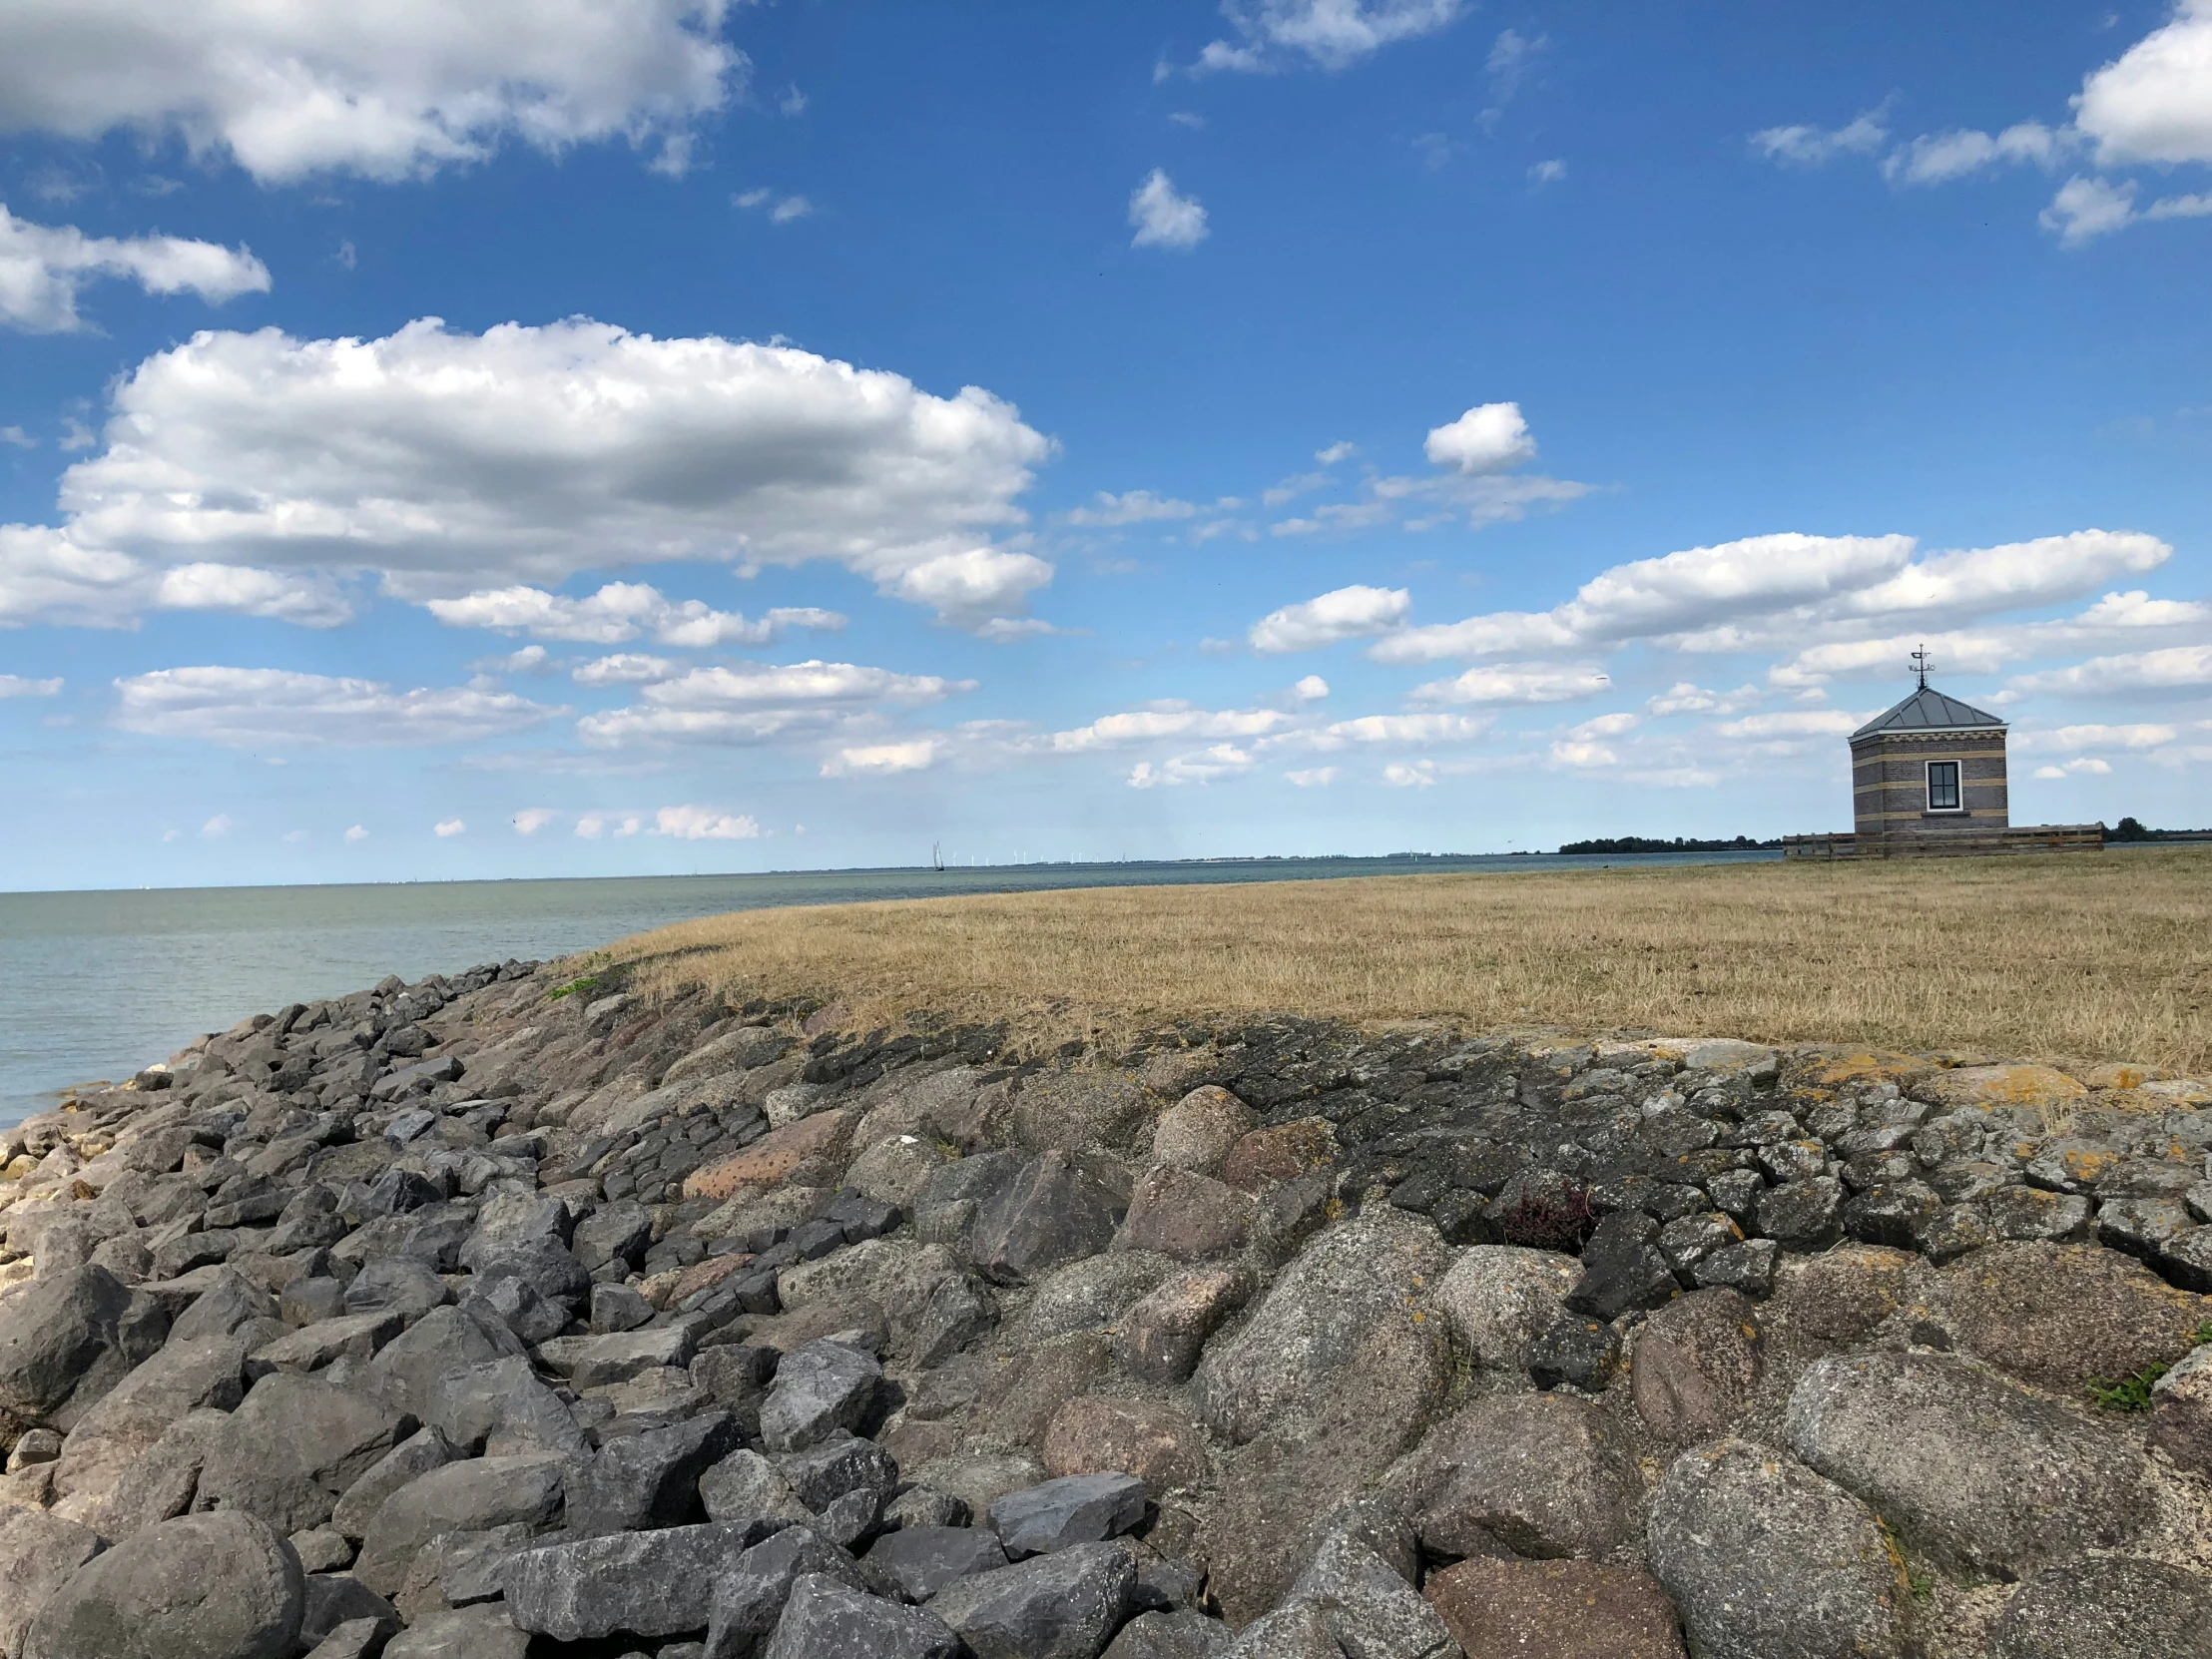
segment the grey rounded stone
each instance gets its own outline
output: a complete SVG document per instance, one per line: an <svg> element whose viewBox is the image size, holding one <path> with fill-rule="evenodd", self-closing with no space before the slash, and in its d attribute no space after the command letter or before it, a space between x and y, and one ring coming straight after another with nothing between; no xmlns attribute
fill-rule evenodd
<svg viewBox="0 0 2212 1659"><path fill-rule="evenodd" d="M1422 1430L1449 1382L1450 1350L1428 1290L1448 1273L1454 1257L1429 1222L1389 1207L1378 1207L1323 1234L1284 1271L1240 1333L1208 1351L1195 1374L1193 1395L1207 1427L1234 1445L1264 1433L1355 1440L1391 1456Z"/></svg>
<svg viewBox="0 0 2212 1659"><path fill-rule="evenodd" d="M1783 1453L1739 1439L1724 1439L1685 1453L1669 1468L1656 1490L1646 1528L1647 1553L1654 1574L1675 1600L1694 1651L1706 1659L1899 1659L1906 1652L1899 1610L1905 1587L1874 1512L1844 1489Z"/></svg>
<svg viewBox="0 0 2212 1659"><path fill-rule="evenodd" d="M1991 1635L1991 1659L2178 1659L2179 1655L2212 1653L2212 1578L2164 1563L2132 1558L2106 1558L2075 1563L2037 1575L2016 1590Z"/></svg>
<svg viewBox="0 0 2212 1659"><path fill-rule="evenodd" d="M1439 1424L1393 1471L1389 1489L1412 1517L1422 1545L1441 1556L1490 1554L1492 1539L1528 1557L1603 1556L1632 1535L1643 1486L1635 1462L1596 1407L1571 1395L1519 1393L1481 1399Z"/></svg>
<svg viewBox="0 0 2212 1659"><path fill-rule="evenodd" d="M1789 1444L1803 1460L1865 1498L1927 1555L1958 1572L2020 1577L2091 1547L2120 1548L2148 1522L2154 1505L2139 1448L2111 1426L2082 1411L2041 1398L1977 1362L1945 1354L1886 1352L1824 1360L1810 1368L1792 1392L1785 1425Z"/></svg>
<svg viewBox="0 0 2212 1659"><path fill-rule="evenodd" d="M247 1514L226 1512L183 1517L148 1528L79 1569L47 1602L32 1622L24 1647L24 1659L289 1659L305 1610L303 1574L286 1541L261 1521Z"/></svg>

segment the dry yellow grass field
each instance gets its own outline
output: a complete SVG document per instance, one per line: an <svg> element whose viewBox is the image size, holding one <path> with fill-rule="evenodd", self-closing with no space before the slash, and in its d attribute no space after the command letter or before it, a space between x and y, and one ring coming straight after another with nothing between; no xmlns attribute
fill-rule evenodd
<svg viewBox="0 0 2212 1659"><path fill-rule="evenodd" d="M895 1024L917 1013L1010 1023L1036 1041L1128 1032L1171 1020L1286 1012L1367 1023L1439 1016L1484 1029L1543 1026L1590 1034L1633 1031L2078 1060L2126 1059L2202 1075L2212 1068L2212 846L1861 864L1771 863L1436 875L1203 886L1124 887L737 912L635 936L606 951L650 991L704 983L727 992L833 997L857 1024Z"/></svg>

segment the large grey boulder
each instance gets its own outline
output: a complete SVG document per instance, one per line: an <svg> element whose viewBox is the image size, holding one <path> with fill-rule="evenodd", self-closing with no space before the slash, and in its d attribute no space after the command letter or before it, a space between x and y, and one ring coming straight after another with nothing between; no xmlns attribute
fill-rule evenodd
<svg viewBox="0 0 2212 1659"><path fill-rule="evenodd" d="M420 1395L422 1420L438 1428L455 1446L481 1450L489 1456L518 1455L539 1451L577 1457L588 1452L587 1442L570 1409L537 1376L526 1359L511 1357L470 1366L436 1380L425 1395Z"/></svg>
<svg viewBox="0 0 2212 1659"><path fill-rule="evenodd" d="M673 1324L612 1334L559 1338L539 1344L538 1363L581 1389L624 1382L647 1372L688 1365L695 1347L695 1332L687 1326Z"/></svg>
<svg viewBox="0 0 2212 1659"><path fill-rule="evenodd" d="M229 1267L220 1270L209 1288L201 1293L172 1324L166 1341L173 1344L229 1335L256 1321L277 1318L277 1301L265 1289Z"/></svg>
<svg viewBox="0 0 2212 1659"><path fill-rule="evenodd" d="M1106 1472L1066 1476L1005 1495L989 1506L989 1519L1010 1558L1061 1551L1078 1544L1103 1541L1129 1529L1143 1519L1147 1500L1144 1482L1124 1472Z"/></svg>
<svg viewBox="0 0 2212 1659"><path fill-rule="evenodd" d="M1208 1352L1195 1373L1193 1390L1202 1418L1218 1436L1239 1444L1265 1432L1293 1438L1348 1437L1392 1455L1422 1431L1449 1382L1450 1352L1428 1291L1452 1266L1452 1254L1427 1220L1380 1206L1323 1234L1282 1273L1241 1332Z"/></svg>
<svg viewBox="0 0 2212 1659"><path fill-rule="evenodd" d="M936 1594L929 1608L964 1640L977 1659L1095 1659L1129 1612L1137 1574L1129 1553L1116 1542L1082 1544L954 1581Z"/></svg>
<svg viewBox="0 0 2212 1659"><path fill-rule="evenodd" d="M1113 1237L1121 1210L1113 1192L1066 1150L1047 1150L1024 1165L1009 1183L981 1204L975 1219L971 1253L978 1268L995 1283L1020 1284L1038 1280L1065 1263L1102 1252Z"/></svg>
<svg viewBox="0 0 2212 1659"><path fill-rule="evenodd" d="M678 1526L692 1519L700 1504L699 1478L740 1443L741 1431L729 1413L711 1412L687 1420L610 1439L596 1455L571 1468L566 1484L566 1524L572 1535L589 1536L641 1528Z"/></svg>
<svg viewBox="0 0 2212 1659"><path fill-rule="evenodd" d="M1643 1484L1634 1459L1598 1409L1583 1399L1560 1393L1513 1393L1482 1398L1439 1424L1392 1470L1387 1488L1412 1518L1422 1545L1441 1556L1490 1554L1493 1540L1526 1557L1605 1557L1634 1533Z"/></svg>
<svg viewBox="0 0 2212 1659"><path fill-rule="evenodd" d="M441 1388L456 1375L481 1364L524 1355L522 1345L501 1323L480 1319L463 1308L439 1307L420 1318L413 1326L378 1352L366 1371L369 1387L396 1408L407 1411L422 1421L434 1421L433 1408Z"/></svg>
<svg viewBox="0 0 2212 1659"><path fill-rule="evenodd" d="M86 1264L37 1281L0 1303L0 1409L69 1429L92 1403L161 1347L169 1321L158 1298L128 1289L102 1267Z"/></svg>
<svg viewBox="0 0 2212 1659"><path fill-rule="evenodd" d="M1120 1629L1100 1659L1212 1659L1228 1650L1232 1639L1226 1625L1193 1610L1143 1612Z"/></svg>
<svg viewBox="0 0 2212 1659"><path fill-rule="evenodd" d="M323 1524L344 1492L415 1430L413 1420L371 1396L315 1378L278 1373L263 1377L211 1441L199 1483L198 1508L248 1511L286 1535Z"/></svg>
<svg viewBox="0 0 2212 1659"><path fill-rule="evenodd" d="M1293 1586L1292 1600L1314 1604L1328 1613L1339 1642L1350 1659L1456 1659L1460 1649L1442 1620L1403 1577L1361 1539L1342 1534L1328 1540Z"/></svg>
<svg viewBox="0 0 2212 1659"><path fill-rule="evenodd" d="M776 1282L784 1311L834 1310L871 1302L884 1310L889 1330L888 1354L895 1363L918 1369L938 1365L989 1328L995 1315L986 1294L945 1245L872 1238L823 1258L782 1269Z"/></svg>
<svg viewBox="0 0 2212 1659"><path fill-rule="evenodd" d="M714 1581L705 1659L747 1659L779 1622L796 1581L807 1575L825 1574L854 1588L865 1588L857 1565L846 1552L805 1524L783 1527L750 1547Z"/></svg>
<svg viewBox="0 0 2212 1659"><path fill-rule="evenodd" d="M229 1421L228 1413L206 1406L186 1413L165 1429L160 1439L127 1465L106 1491L91 1490L62 1500L57 1511L94 1529L112 1544L150 1524L174 1518L190 1509L208 1449Z"/></svg>
<svg viewBox="0 0 2212 1659"><path fill-rule="evenodd" d="M349 1314L396 1313L402 1326L410 1326L453 1299L449 1289L430 1264L411 1256L381 1256L368 1259L344 1291L344 1306Z"/></svg>
<svg viewBox="0 0 2212 1659"><path fill-rule="evenodd" d="M805 1449L842 1432L859 1430L874 1404L884 1377L874 1358L856 1349L825 1339L809 1343L787 1356L780 1364L773 1386L761 1409L761 1435L768 1450L781 1452Z"/></svg>
<svg viewBox="0 0 2212 1659"><path fill-rule="evenodd" d="M700 1476L697 1489L710 1518L719 1521L759 1518L787 1524L809 1520L811 1512L795 1493L774 1462L753 1449L734 1450Z"/></svg>
<svg viewBox="0 0 2212 1659"><path fill-rule="evenodd" d="M796 1579L776 1631L764 1650L764 1659L851 1659L862 1654L874 1659L956 1659L961 1647L957 1636L928 1610L906 1607L856 1590L830 1574L809 1573Z"/></svg>
<svg viewBox="0 0 2212 1659"><path fill-rule="evenodd" d="M112 1488L130 1462L152 1447L172 1423L198 1407L231 1410L242 1398L246 1347L237 1337L220 1336L163 1346L85 1410L67 1436L55 1474L55 1490L60 1496L96 1495Z"/></svg>
<svg viewBox="0 0 2212 1659"><path fill-rule="evenodd" d="M486 1200L478 1212L475 1229L461 1249L460 1264L474 1274L482 1271L483 1264L519 1248L548 1242L566 1250L575 1227L567 1204L539 1192L503 1192Z"/></svg>
<svg viewBox="0 0 2212 1659"><path fill-rule="evenodd" d="M0 1585L6 1588L0 1599L0 1659L20 1659L24 1635L34 1615L74 1573L103 1549L103 1540L95 1531L39 1509L0 1508Z"/></svg>
<svg viewBox="0 0 2212 1659"><path fill-rule="evenodd" d="M1791 1394L1786 1431L1791 1448L1807 1463L1863 1497L1931 1558L1959 1571L2018 1578L2089 1548L2120 1548L2150 1520L2154 1502L2138 1446L2086 1412L2041 1398L1976 1362L1943 1354L1887 1352L1823 1360L1810 1368Z"/></svg>
<svg viewBox="0 0 2212 1659"><path fill-rule="evenodd" d="M1020 1321L1018 1336L1033 1345L1113 1323L1178 1271L1178 1264L1168 1257L1146 1251L1119 1251L1088 1257L1060 1269L1038 1284Z"/></svg>
<svg viewBox="0 0 2212 1659"><path fill-rule="evenodd" d="M866 1554L870 1567L888 1573L910 1601L925 1602L952 1580L1007 1565L1007 1556L995 1533L982 1527L906 1526L878 1538Z"/></svg>
<svg viewBox="0 0 2212 1659"><path fill-rule="evenodd" d="M341 1359L365 1362L402 1330L401 1318L395 1311L384 1310L319 1320L263 1344L253 1352L256 1368L304 1374L317 1371Z"/></svg>
<svg viewBox="0 0 2212 1659"><path fill-rule="evenodd" d="M1530 1346L1559 1320L1567 1294L1575 1287L1581 1268L1573 1257L1551 1252L1501 1245L1475 1246L1463 1251L1434 1293L1456 1339L1471 1353L1480 1372L1515 1377L1527 1373Z"/></svg>
<svg viewBox="0 0 2212 1659"><path fill-rule="evenodd" d="M1295 1602L1249 1623L1232 1643L1222 1651L1222 1659L1346 1659L1330 1612L1311 1602Z"/></svg>
<svg viewBox="0 0 2212 1659"><path fill-rule="evenodd" d="M1740 1413L1763 1373L1764 1345L1756 1307L1732 1289L1710 1288L1692 1292L1654 1313L1637 1332L1631 1371L1631 1393L1640 1416L1655 1436L1678 1445L1721 1435Z"/></svg>
<svg viewBox="0 0 2212 1659"><path fill-rule="evenodd" d="M570 1238L570 1248L588 1271L618 1260L634 1265L641 1261L652 1239L652 1218L642 1205L626 1199L602 1206L576 1225Z"/></svg>
<svg viewBox="0 0 2212 1659"><path fill-rule="evenodd" d="M412 1479L387 1497L365 1529L353 1574L385 1597L396 1594L417 1551L439 1532L484 1529L518 1522L536 1527L549 1524L561 1513L562 1469L559 1460L543 1456L469 1459L448 1464Z"/></svg>
<svg viewBox="0 0 2212 1659"><path fill-rule="evenodd" d="M2110 1557L2072 1563L2036 1575L2016 1589L1990 1636L1991 1659L2177 1659L2178 1655L2212 1653L2212 1578L2171 1564L2145 1559Z"/></svg>
<svg viewBox="0 0 2212 1659"><path fill-rule="evenodd" d="M341 1627L366 1621L382 1628L385 1640L397 1631L400 1621L392 1605L356 1580L347 1575L309 1572L304 1579L306 1602L297 1641L304 1645L320 1644Z"/></svg>
<svg viewBox="0 0 2212 1659"><path fill-rule="evenodd" d="M870 1491L886 1503L896 1490L899 1474L894 1458L875 1441L857 1436L841 1435L810 1448L780 1456L776 1461L777 1472L807 1509L820 1513L840 1498L854 1491Z"/></svg>
<svg viewBox="0 0 2212 1659"><path fill-rule="evenodd" d="M369 1465L346 1489L332 1509L328 1523L348 1539L358 1541L386 1497L419 1476L454 1460L456 1452L436 1428L422 1428Z"/></svg>
<svg viewBox="0 0 2212 1659"><path fill-rule="evenodd" d="M248 1514L191 1515L152 1526L84 1565L48 1599L33 1618L23 1646L24 1659L289 1659L304 1612L304 1585L298 1561L283 1537Z"/></svg>
<svg viewBox="0 0 2212 1659"><path fill-rule="evenodd" d="M593 1285L590 1273L578 1258L556 1240L546 1239L507 1247L494 1254L480 1255L473 1269L476 1290L481 1295L505 1280L524 1285L547 1304L571 1310L586 1301Z"/></svg>
<svg viewBox="0 0 2212 1659"><path fill-rule="evenodd" d="M1740 1439L1726 1439L1686 1452L1671 1465L1655 1491L1646 1529L1647 1554L1654 1574L1676 1603L1694 1651L1705 1659L1900 1659L1907 1651L1900 1609L1907 1588L1875 1513L1835 1483L1778 1451Z"/></svg>
<svg viewBox="0 0 2212 1659"><path fill-rule="evenodd" d="M502 1604L493 1603L458 1608L430 1615L397 1636L383 1650L381 1659L525 1659L530 1646L530 1634L515 1628Z"/></svg>
<svg viewBox="0 0 2212 1659"><path fill-rule="evenodd" d="M663 1638L707 1629L713 1608L716 1580L762 1533L758 1523L689 1525L617 1534L523 1550L507 1558L498 1571L511 1619L521 1629L569 1642L622 1634L635 1637Z"/></svg>

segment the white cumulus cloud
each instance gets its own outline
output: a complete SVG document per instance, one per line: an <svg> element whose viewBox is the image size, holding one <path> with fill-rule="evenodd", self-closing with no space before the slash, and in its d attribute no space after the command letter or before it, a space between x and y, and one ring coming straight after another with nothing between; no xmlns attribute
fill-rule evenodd
<svg viewBox="0 0 2212 1659"><path fill-rule="evenodd" d="M396 692L383 683L272 669L190 667L150 672L117 680L116 727L147 736L194 739L238 748L454 743L526 730L561 712L510 694L467 688L427 688Z"/></svg>
<svg viewBox="0 0 2212 1659"><path fill-rule="evenodd" d="M464 821L456 818L437 822L433 827L433 833L441 838L451 838L465 833L467 828Z"/></svg>
<svg viewBox="0 0 2212 1659"><path fill-rule="evenodd" d="M2076 247L2125 227L2135 218L2134 202L2138 187L2132 179L2115 184L2101 178L2075 176L2064 183L2038 218L2042 227L2057 234L2063 246Z"/></svg>
<svg viewBox="0 0 2212 1659"><path fill-rule="evenodd" d="M661 808L655 815L652 833L687 840L716 839L758 839L764 833L757 821L749 816L730 814L711 807L685 805Z"/></svg>
<svg viewBox="0 0 2212 1659"><path fill-rule="evenodd" d="M1051 447L1011 406L973 386L941 398L890 372L857 368L794 348L709 337L658 339L585 319L457 334L426 318L379 339L295 339L274 328L251 334L210 331L147 359L117 385L106 450L69 468L59 494L73 545L163 565L197 563L381 573L386 592L416 600L502 596L452 620L559 630L575 602L506 591L517 584L547 589L588 568L710 558L752 567L827 559L964 625L979 625L1050 579L1050 564L989 540L1025 522L1016 500ZM628 618L670 644L699 646L758 626L687 604Z"/></svg>
<svg viewBox="0 0 2212 1659"><path fill-rule="evenodd" d="M1176 250L1192 250L1210 234L1206 209L1194 198L1178 193L1165 170L1155 169L1130 196L1127 221L1134 229L1132 247L1157 247Z"/></svg>
<svg viewBox="0 0 2212 1659"><path fill-rule="evenodd" d="M657 168L682 172L698 120L724 107L742 86L748 60L721 39L730 0L379 0L369 5L333 5L314 0L19 0L0 10L0 131L42 131L86 142L120 130L153 140L176 136L195 157L228 156L266 185L333 171L393 181L483 159L511 138L553 155L577 144L614 138L656 148Z"/></svg>
<svg viewBox="0 0 2212 1659"><path fill-rule="evenodd" d="M425 607L447 626L482 628L543 638L598 644L620 643L647 633L661 643L694 649L766 644L791 627L835 631L848 621L839 613L814 608L773 608L758 619L716 610L700 600L671 601L648 583L605 583L593 594L574 599L524 585L475 592L456 599L429 599Z"/></svg>
<svg viewBox="0 0 2212 1659"><path fill-rule="evenodd" d="M1058 753L1076 753L1168 739L1253 738L1275 732L1288 725L1291 717L1274 710L1204 711L1179 704L1108 715L1076 729L1053 733L1048 746Z"/></svg>
<svg viewBox="0 0 2212 1659"><path fill-rule="evenodd" d="M1465 475L1490 473L1512 468L1533 459L1538 450L1517 402L1506 401L1473 406L1451 422L1429 430L1423 450L1430 462Z"/></svg>
<svg viewBox="0 0 2212 1659"><path fill-rule="evenodd" d="M65 681L61 678L32 679L0 672L0 699L20 697L48 697L59 695Z"/></svg>
<svg viewBox="0 0 2212 1659"><path fill-rule="evenodd" d="M2074 101L2075 125L2098 145L2099 161L2108 166L2135 163L2212 163L2212 0L2180 0L2171 19L2116 60L2088 76Z"/></svg>
<svg viewBox="0 0 2212 1659"><path fill-rule="evenodd" d="M873 667L814 660L781 666L747 664L694 670L643 686L639 705L584 717L578 724L579 735L591 746L604 748L639 742L744 746L813 737L839 730L857 719L887 707L912 707L934 702L973 685L933 676L905 675Z"/></svg>
<svg viewBox="0 0 2212 1659"><path fill-rule="evenodd" d="M1802 124L1773 127L1754 133L1750 141L1755 150L1771 161L1815 168L1842 155L1872 155L1880 153L1889 140L1887 105L1863 112L1842 127L1828 129Z"/></svg>
<svg viewBox="0 0 2212 1659"><path fill-rule="evenodd" d="M1939 552L1914 563L1915 539L1905 535L1832 537L1790 533L1752 537L1612 567L1582 585L1573 599L1546 612L1501 612L1384 636L1370 652L1380 661L1402 662L1559 651L1654 639L1691 651L1738 651L1802 640L1809 630L1860 632L1917 617L1959 618L2052 603L2090 591L2114 576L2153 569L2171 557L2171 546L2141 532L2087 530L1987 548Z"/></svg>
<svg viewBox="0 0 2212 1659"><path fill-rule="evenodd" d="M1588 664L1505 663L1473 667L1454 678L1416 686L1410 697L1416 703L1506 706L1565 702L1601 694L1610 688L1609 676Z"/></svg>
<svg viewBox="0 0 2212 1659"><path fill-rule="evenodd" d="M159 235L127 239L88 237L73 227L43 227L15 217L0 204L0 324L31 332L64 332L83 326L77 303L82 284L97 277L123 277L160 296L189 290L210 303L221 303L244 293L268 291L272 281L267 268L245 248L234 250L210 243ZM5 56L5 24L0 22L0 62Z"/></svg>
<svg viewBox="0 0 2212 1659"><path fill-rule="evenodd" d="M2212 693L2212 645L2190 645L2157 650L2096 657L2068 668L2016 677L2003 688L2007 697L2031 694L2132 695L2198 696Z"/></svg>
<svg viewBox="0 0 2212 1659"><path fill-rule="evenodd" d="M1312 650L1345 640L1386 634L1403 626L1410 613L1409 591L1355 584L1273 612L1252 625L1248 638L1255 651L1277 654Z"/></svg>
<svg viewBox="0 0 2212 1659"><path fill-rule="evenodd" d="M668 659L642 654L618 653L580 665L571 671L571 678L579 684L595 687L622 684L637 684L666 679L675 673L679 665Z"/></svg>
<svg viewBox="0 0 2212 1659"><path fill-rule="evenodd" d="M1222 8L1237 37L1209 42L1191 68L1192 73L1270 71L1302 60L1327 70L1342 70L1394 43L1434 33L1456 21L1467 9L1466 0L1226 0Z"/></svg>
<svg viewBox="0 0 2212 1659"><path fill-rule="evenodd" d="M925 770L941 758L945 748L943 741L933 736L908 741L842 748L822 764L822 775L828 777L860 776L883 776Z"/></svg>

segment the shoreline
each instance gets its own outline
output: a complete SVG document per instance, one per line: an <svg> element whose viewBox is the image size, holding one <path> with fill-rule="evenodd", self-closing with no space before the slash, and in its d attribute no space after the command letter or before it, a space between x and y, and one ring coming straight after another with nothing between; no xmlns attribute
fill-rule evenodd
<svg viewBox="0 0 2212 1659"><path fill-rule="evenodd" d="M37 1628L60 1632L140 1563L214 1547L303 1589L279 1653L357 1623L361 1651L561 1654L601 1638L733 1644L831 1609L863 1631L950 1632L973 1643L1008 1619L1091 1619L1055 1652L1265 1655L1343 1629L1406 1628L1439 1655L1528 1631L1600 1630L1619 1654L1765 1656L1853 1629L1866 1651L1965 1659L2063 1606L2212 1610L2212 1083L2117 1063L2062 1068L2012 1056L1469 1030L1438 1021L1385 1030L1284 1016L1187 1022L1074 1052L1017 1050L987 1021L855 1030L829 999L642 994L619 966L581 984L569 964L509 962L264 1014L5 1134L0 1185L0 1555L25 1550ZM2059 1480L2052 1501L2014 1496L2023 1461Z"/></svg>

